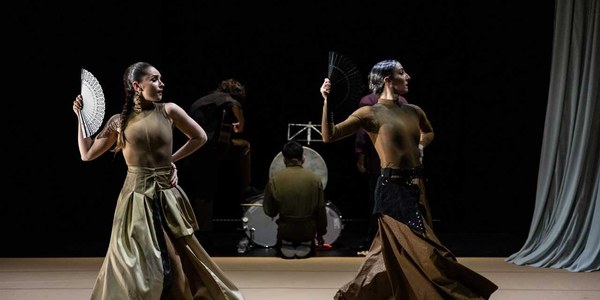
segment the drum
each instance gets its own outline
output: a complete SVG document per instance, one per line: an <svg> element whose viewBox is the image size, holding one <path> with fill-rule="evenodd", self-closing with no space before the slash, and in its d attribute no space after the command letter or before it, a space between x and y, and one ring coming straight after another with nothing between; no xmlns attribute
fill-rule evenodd
<svg viewBox="0 0 600 300"><path fill-rule="evenodd" d="M265 247L271 247L276 245L277 224L275 222L278 217L272 218L265 214L263 208L263 197L261 196L249 204L246 204L247 208L242 219L248 238L256 244Z"/></svg>
<svg viewBox="0 0 600 300"><path fill-rule="evenodd" d="M327 226L327 232L323 237L325 244L333 244L339 237L343 228L342 216L336 206L330 202L326 202Z"/></svg>
<svg viewBox="0 0 600 300"><path fill-rule="evenodd" d="M303 146L305 160L303 166L305 169L310 170L320 177L324 188L326 187L327 183L328 175L328 171L325 162L321 156L314 150L305 146ZM269 177L273 177L273 174L285 168L285 165L282 152L279 152L275 157L272 162L270 166L269 173Z"/></svg>
<svg viewBox="0 0 600 300"><path fill-rule="evenodd" d="M279 217L271 218L265 214L262 205L263 201L263 197L257 197L254 201L249 204L243 204L247 207L242 220L246 229L246 235L251 239L253 243L265 247L272 247L276 245L277 239L277 226L276 221ZM339 237L343 228L342 218L337 208L330 202L326 203L327 227L327 232L323 237L325 243L329 244L333 244Z"/></svg>

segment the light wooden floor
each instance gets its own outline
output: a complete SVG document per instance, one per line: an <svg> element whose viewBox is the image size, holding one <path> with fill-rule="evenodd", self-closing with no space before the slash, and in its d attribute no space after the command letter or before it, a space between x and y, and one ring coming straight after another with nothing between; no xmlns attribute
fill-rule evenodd
<svg viewBox="0 0 600 300"><path fill-rule="evenodd" d="M283 299L288 300L310 300L331 299L339 287L353 278L364 257L317 257L300 260L286 260L274 257L213 257L215 261L241 290L247 300ZM39 299L52 300L80 300L89 299L93 283L101 264L102 258L0 258L0 300L35 300ZM458 258L461 263L485 276L500 287L492 296L492 300L525 300L536 299L551 300L600 299L600 272L584 273L576 273L558 269L550 269L519 266L505 262L503 258Z"/></svg>

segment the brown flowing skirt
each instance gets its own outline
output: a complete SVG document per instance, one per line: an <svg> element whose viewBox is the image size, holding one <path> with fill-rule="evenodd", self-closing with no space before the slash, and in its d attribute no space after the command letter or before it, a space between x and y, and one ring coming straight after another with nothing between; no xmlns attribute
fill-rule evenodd
<svg viewBox="0 0 600 300"><path fill-rule="evenodd" d="M442 245L426 223L425 228L425 234L420 234L402 223L386 215L379 215L379 229L369 250L366 259L361 266L356 277L341 288L334 297L334 299L370 300L387 299L433 300L438 299L488 299L498 287L486 278L472 270L458 263L455 257L446 247Z"/></svg>
<svg viewBox="0 0 600 300"><path fill-rule="evenodd" d="M95 283L91 300L110 300L137 299L141 300L166 299L217 299L221 300L244 299L239 290L213 261L194 236L194 231L198 229L195 216L187 196L179 186L170 186L170 168L151 168L129 167L125 181L117 202L108 250Z"/></svg>

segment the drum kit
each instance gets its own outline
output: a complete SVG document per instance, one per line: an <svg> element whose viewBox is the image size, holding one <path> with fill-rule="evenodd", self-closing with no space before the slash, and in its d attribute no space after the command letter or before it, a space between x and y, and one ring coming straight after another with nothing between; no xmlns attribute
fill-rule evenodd
<svg viewBox="0 0 600 300"><path fill-rule="evenodd" d="M276 245L277 225L276 223L277 217L271 218L264 213L262 206L264 196L262 194L249 199L247 203L241 205L245 207L245 211L242 220L247 236L253 244L264 247L272 247ZM340 212L334 204L328 201L326 204L327 226L327 232L323 237L325 244L333 244L339 237L343 228L342 217ZM314 150L303 145L305 160L303 167L312 171L320 177L323 183L323 187L326 188L328 174L326 165L322 157ZM271 163L269 171L269 176L285 168L282 152L279 152L275 157Z"/></svg>

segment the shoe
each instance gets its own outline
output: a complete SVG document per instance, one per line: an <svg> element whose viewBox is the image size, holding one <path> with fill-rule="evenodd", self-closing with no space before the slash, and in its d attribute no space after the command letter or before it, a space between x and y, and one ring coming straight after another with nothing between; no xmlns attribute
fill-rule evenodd
<svg viewBox="0 0 600 300"><path fill-rule="evenodd" d="M307 257L310 254L311 250L312 243L309 241L307 242L301 242L295 249L295 253L296 257L301 258Z"/></svg>
<svg viewBox="0 0 600 300"><path fill-rule="evenodd" d="M237 246L237 250L238 254L242 254L246 253L249 248L250 244L248 238L244 237L238 242Z"/></svg>
<svg viewBox="0 0 600 300"><path fill-rule="evenodd" d="M286 258L294 258L295 254L295 248L291 242L283 240L281 243L280 251L283 257Z"/></svg>

